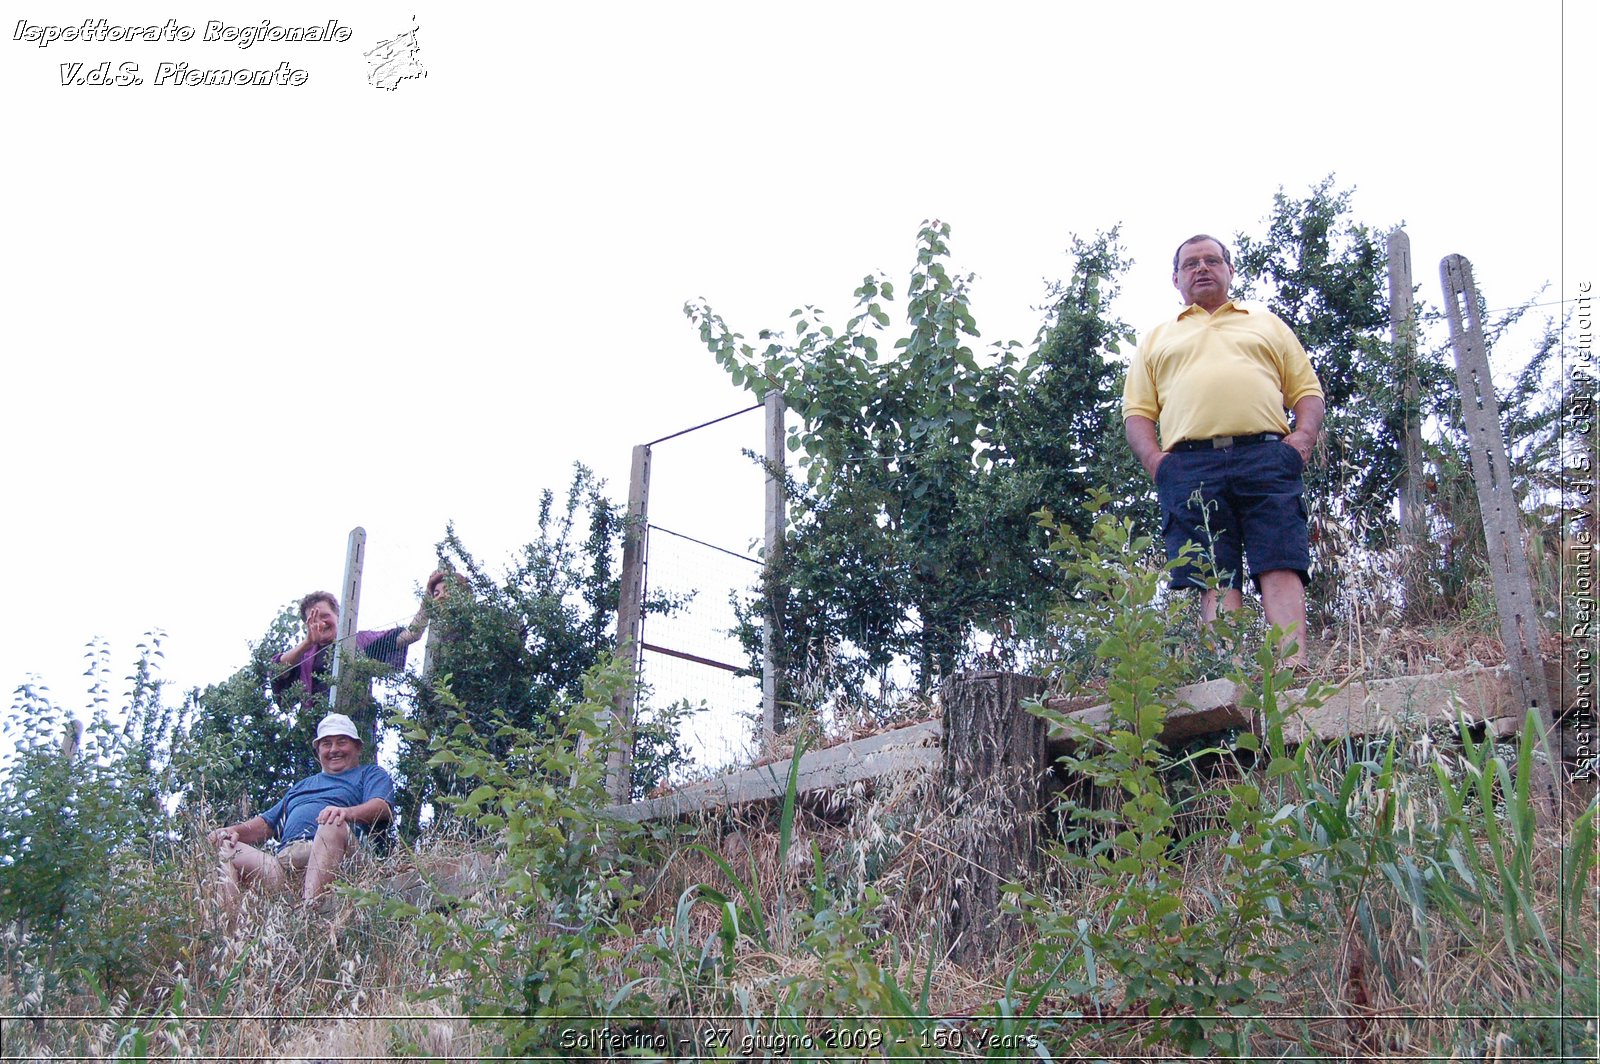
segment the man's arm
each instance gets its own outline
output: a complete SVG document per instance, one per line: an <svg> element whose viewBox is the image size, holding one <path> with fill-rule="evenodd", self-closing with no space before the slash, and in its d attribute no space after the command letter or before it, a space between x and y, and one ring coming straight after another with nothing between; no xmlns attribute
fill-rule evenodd
<svg viewBox="0 0 1600 1064"><path fill-rule="evenodd" d="M1308 462L1320 432L1325 413L1325 401L1320 395L1307 395L1297 401L1292 410L1294 417L1294 430L1282 441L1294 447L1301 455L1303 460Z"/></svg>
<svg viewBox="0 0 1600 1064"><path fill-rule="evenodd" d="M215 829L208 834L207 838L214 845L218 845L225 840L251 845L259 845L272 837L273 830L264 818L258 815L246 821L226 827Z"/></svg>
<svg viewBox="0 0 1600 1064"><path fill-rule="evenodd" d="M346 807L328 806L319 812L317 820L319 824L339 825L354 822L362 823L370 827L392 818L392 810L387 800L381 797L373 797L355 806Z"/></svg>
<svg viewBox="0 0 1600 1064"><path fill-rule="evenodd" d="M1141 415L1128 415L1124 421L1125 436L1132 451L1150 477L1154 479L1157 468L1166 455L1158 443L1155 421Z"/></svg>

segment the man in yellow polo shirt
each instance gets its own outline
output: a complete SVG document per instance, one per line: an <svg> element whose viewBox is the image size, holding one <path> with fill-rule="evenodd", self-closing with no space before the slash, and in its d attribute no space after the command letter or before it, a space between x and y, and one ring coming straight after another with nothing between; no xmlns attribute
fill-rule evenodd
<svg viewBox="0 0 1600 1064"><path fill-rule="evenodd" d="M1168 556L1175 557L1187 542L1199 544L1225 591L1222 608L1232 611L1242 605L1243 563L1247 558L1268 622L1286 630L1295 648L1288 660L1294 666L1304 664L1305 583L1310 559L1302 474L1320 430L1325 410L1322 389L1304 349L1288 326L1264 307L1229 299L1233 271L1229 250L1215 238L1201 233L1183 242L1174 257L1173 284L1185 302L1184 310L1147 331L1130 367L1123 402L1125 434L1134 453L1157 486ZM1173 573L1174 587L1203 587L1195 566L1186 564ZM1208 622L1216 617L1216 593L1205 589L1201 609ZM1293 431L1284 412L1294 414Z"/></svg>

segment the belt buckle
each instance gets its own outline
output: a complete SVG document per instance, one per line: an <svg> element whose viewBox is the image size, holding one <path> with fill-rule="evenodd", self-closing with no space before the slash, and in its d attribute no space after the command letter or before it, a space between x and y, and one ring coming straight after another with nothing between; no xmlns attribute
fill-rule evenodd
<svg viewBox="0 0 1600 1064"><path fill-rule="evenodd" d="M1211 442L1213 449L1227 449L1233 447L1235 438L1231 436L1212 437Z"/></svg>

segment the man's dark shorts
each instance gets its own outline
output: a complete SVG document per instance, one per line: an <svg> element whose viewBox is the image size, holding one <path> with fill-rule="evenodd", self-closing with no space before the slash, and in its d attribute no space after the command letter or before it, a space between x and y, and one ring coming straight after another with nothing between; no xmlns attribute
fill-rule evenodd
<svg viewBox="0 0 1600 1064"><path fill-rule="evenodd" d="M1186 543L1194 541L1211 560L1220 586L1242 588L1241 551L1248 558L1250 576L1259 582L1260 574L1276 570L1293 570L1306 582L1310 561L1307 518L1303 498L1303 460L1293 446L1276 440L1215 450L1171 451L1157 468L1155 481L1161 509L1164 539L1169 558L1176 558ZM1173 587L1205 587L1199 568L1187 563L1173 572ZM1198 490L1205 503L1204 511L1191 500Z"/></svg>

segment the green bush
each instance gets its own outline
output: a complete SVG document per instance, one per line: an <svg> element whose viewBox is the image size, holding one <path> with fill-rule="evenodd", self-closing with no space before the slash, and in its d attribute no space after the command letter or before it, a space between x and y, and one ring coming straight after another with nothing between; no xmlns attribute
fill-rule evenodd
<svg viewBox="0 0 1600 1064"><path fill-rule="evenodd" d="M186 889L171 857L175 831L166 810L176 723L174 712L163 706L150 659L161 654L157 635L141 650L124 703L114 714L110 708L108 651L91 644L91 723L81 732L75 717L30 685L18 688L5 729L15 745L14 755L0 770L0 920L16 930L6 941L7 967L19 973L16 992L26 1001L30 992L49 994L74 984L73 973L86 975L111 988L139 987L162 958L172 956L177 906L160 904Z"/></svg>
<svg viewBox="0 0 1600 1064"><path fill-rule="evenodd" d="M1091 782L1098 795L1069 790L1062 809L1066 837L1054 853L1066 890L1018 894L1039 939L1025 981L1036 997L1063 992L1083 1004L1085 1016L1136 1022L1144 1040L1188 1053L1246 1054L1259 1038L1287 1039L1261 1016L1290 995L1312 964L1333 962L1317 982L1341 996L1352 1038L1374 1029L1360 1014L1368 996L1438 985L1440 968L1478 958L1466 999L1417 1007L1419 1025L1434 1022L1429 1012L1460 1012L1462 1030L1487 1023L1517 1044L1592 1052L1594 1034L1566 1021L1564 986L1593 987L1596 958L1580 941L1594 927L1595 805L1578 815L1565 841L1538 827L1530 787L1539 738L1533 718L1513 747L1474 741L1464 721L1441 738L1460 752L1441 751L1430 737L1409 748L1399 735L1288 748L1283 724L1294 709L1315 705L1327 690L1314 687L1291 708L1282 697L1290 678L1276 660L1277 631L1232 674L1260 731L1240 734L1231 749L1189 747L1175 755L1157 741L1176 687L1189 679L1190 651L1160 587L1164 570L1149 563L1150 545L1124 522L1101 517L1086 540L1044 517L1077 590L1069 615L1095 656L1114 722L1099 733L1041 707L1038 712L1079 736L1067 767ZM1189 771L1202 756L1223 762L1211 775ZM1239 647L1237 629L1216 633L1218 647ZM1199 829L1182 834L1178 822L1192 808ZM1085 1025L1114 1035L1112 1022L1087 1020Z"/></svg>
<svg viewBox="0 0 1600 1064"><path fill-rule="evenodd" d="M499 1052L512 1056L558 1050L562 1028L552 1020L593 1017L597 1022L635 1002L627 987L607 989L606 975L619 956L614 944L624 915L636 905L630 871L637 867L641 828L606 817L605 766L606 736L600 722L619 687L629 681L625 670L605 663L586 676L581 700L559 703L546 726L536 730L504 720L488 735L473 723L446 688L436 692L442 710L455 714L455 726L429 734L415 727L407 739L430 750L429 769L449 768L466 793L440 797L458 817L498 840L504 876L492 893L461 899L447 909L424 912L401 902L385 902L388 915L409 922L429 944L440 981L434 995L456 995L464 1011L496 1030Z"/></svg>
<svg viewBox="0 0 1600 1064"><path fill-rule="evenodd" d="M1276 985L1303 951L1303 938L1279 932L1308 923L1294 882L1305 847L1258 782L1237 774L1189 799L1222 809L1221 823L1186 834L1179 832L1180 809L1171 795L1172 758L1159 740L1175 689L1189 678L1188 663L1160 589L1169 568L1148 565L1151 543L1126 520L1101 516L1085 540L1044 513L1056 557L1077 592L1071 617L1104 668L1113 720L1108 730L1094 731L1067 716L1040 706L1034 711L1078 736L1076 752L1063 760L1069 769L1118 801L1068 794L1062 812L1068 831L1055 856L1091 903L1088 913L1025 893L1022 901L1042 939L1032 967L1097 1009L1137 1015L1148 1019L1151 1036L1189 1053L1244 1052L1250 1024L1243 1017L1283 998ZM1274 757L1269 777L1283 765L1281 713L1273 694L1287 679L1275 662L1271 635L1256 662L1262 673L1260 706ZM1207 843L1222 863L1199 899L1187 891L1190 853ZM1239 736L1239 747L1255 752L1261 744L1253 733Z"/></svg>

